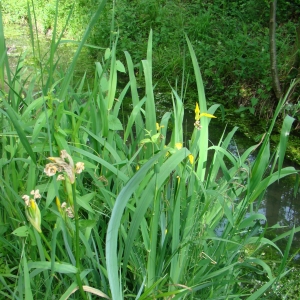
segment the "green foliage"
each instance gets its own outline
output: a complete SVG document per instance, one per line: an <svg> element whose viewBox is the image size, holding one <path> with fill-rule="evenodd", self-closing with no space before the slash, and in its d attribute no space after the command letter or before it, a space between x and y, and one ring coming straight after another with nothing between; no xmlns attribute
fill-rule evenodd
<svg viewBox="0 0 300 300"><path fill-rule="evenodd" d="M186 72L190 74L189 80L192 84L196 82L184 40L184 34L188 35L193 42L197 58L203 70L203 77L206 87L207 96L211 101L240 106L250 107L252 98L259 99L254 114L262 116L273 115L269 104L273 98L270 71L269 44L269 5L263 1L191 1L185 2L152 0L154 1L119 1L115 7L116 15L115 19L116 23L115 30L119 30L120 35L119 46L119 51L125 50L131 52L134 60L138 61L144 57L146 46L147 34L150 28L154 29L153 44L153 56L154 66L153 73L155 78L175 78L181 74L181 66L185 63ZM287 11L290 4L280 2L278 16L280 24L277 31L278 63L281 82L287 90L291 80L299 76L295 72L293 59L298 51L295 47L297 22L286 19L283 11ZM102 33L106 24L110 24L107 18L99 29ZM101 36L97 36L94 43L99 43ZM194 98L194 94L188 91L189 97Z"/></svg>
<svg viewBox="0 0 300 300"><path fill-rule="evenodd" d="M33 6L37 17L36 22L37 20L38 29L45 34L50 35L54 26L56 15L58 18L58 22L56 25L61 32L71 10L73 12L67 30L64 34L70 37L78 38L82 35L84 30L95 12L95 8L100 2L95 0L81 1L74 1L74 3L67 1L60 3L57 15L56 12L56 0L47 1L41 0L32 0L28 2L33 10ZM4 23L19 23L23 24L28 22L27 8L27 1L23 0L19 1L2 0L1 3L2 10L4 17Z"/></svg>
<svg viewBox="0 0 300 300"><path fill-rule="evenodd" d="M127 51L132 54L133 61L141 61L146 53L148 32L152 27L153 33L153 74L156 79L169 78L177 78L181 73L181 67L184 62L191 83L196 83L185 42L184 34L188 35L193 42L197 58L203 70L203 77L205 84L208 98L212 101L228 105L250 107L251 99L255 98L260 99L255 110L256 115L265 116L271 115L269 102L273 99L270 68L268 30L269 24L269 2L257 0L245 1L226 1L222 0L212 1L203 1L137 0L133 1L124 0L109 2L89 37L89 43L102 47L111 47L111 35L119 32L119 37L117 53L124 62L123 51ZM278 64L280 80L286 91L291 80L298 77L299 73L295 57L297 53L297 22L300 10L300 2L296 1L278 1L277 15L278 25L277 32ZM67 36L77 39L81 36L92 15L98 2L94 0L75 1L74 5L68 2L61 3L58 12L58 30L62 29L70 11L73 7L73 13L65 32ZM36 10L39 27L45 34L51 34L55 13L55 0L47 1L33 0ZM3 11L7 17L5 21L27 20L27 11L18 7L25 7L26 3L2 0ZM97 49L91 49L91 54L99 60L102 56ZM194 97L193 93L189 92L189 97ZM114 11L114 19L110 12Z"/></svg>
<svg viewBox="0 0 300 300"><path fill-rule="evenodd" d="M269 138L276 122L290 95L298 82L294 82L277 107L268 132L260 144L252 146L240 156L233 155L227 148L237 128L222 136L217 146L209 143L208 130L209 124L219 105L207 106L203 81L198 64L197 53L187 36L183 39L191 59L198 95L195 113L195 127L191 136L185 139L183 125L185 102L183 90L171 86L170 100L173 109L158 118L154 97L153 72L156 37L151 30L141 65L145 90L138 89L135 66L129 52L125 52L126 64L118 58L118 36L108 35L111 47L102 52L103 60L96 63L93 81L87 81L86 74L77 82L73 81L74 70L80 53L105 6L103 1L90 21L66 74L58 71L57 49L61 42L58 23L54 22L49 53L43 58L40 53L38 41L34 37L32 16L38 13L28 8L28 14L34 53L40 62L30 77L25 72L21 57L15 70L11 69L6 52L2 22L0 29L0 45L3 55L0 61L1 112L0 211L1 236L0 277L1 294L8 299L69 298L71 294L74 299L92 299L92 295L115 299L203 299L228 297L235 298L259 299L288 273L286 269L293 236L300 228L294 228L284 235L273 240L265 238L260 221L266 217L253 209L253 202L261 200L266 188L275 181L298 172L292 167L281 168L293 117L286 117L282 128L282 135L274 156L270 154ZM281 255L281 263L274 269L259 255L266 245ZM153 21L161 11L157 1L140 2ZM126 71L130 80L118 90L118 78ZM282 252L274 242L289 236L286 248ZM130 101L132 108L128 116L121 114L126 101ZM249 155L260 146L256 160L250 162ZM260 287L254 287L252 279L258 276L262 279ZM85 169L82 173L78 171L78 164L84 163ZM208 151L213 153L212 161L208 163ZM57 176L55 170L64 174L64 180ZM29 203L22 195L31 195ZM30 219L25 211L30 210ZM56 5L55 21L58 14Z"/></svg>

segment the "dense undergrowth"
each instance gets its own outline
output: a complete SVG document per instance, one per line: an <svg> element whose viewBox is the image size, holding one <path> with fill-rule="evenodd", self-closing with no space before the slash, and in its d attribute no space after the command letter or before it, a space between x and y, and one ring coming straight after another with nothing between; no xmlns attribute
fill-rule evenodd
<svg viewBox="0 0 300 300"><path fill-rule="evenodd" d="M282 168L289 133L294 119L288 115L283 117L281 138L274 152L270 152L270 136L289 96L298 82L292 82L287 94L280 100L265 136L241 155L233 155L227 148L237 128L222 136L217 145L209 142L208 127L220 105L207 106L203 83L195 52L189 38L185 36L186 50L190 58L197 87L197 98L193 99L195 106L194 128L191 137L185 137L183 121L187 85L170 86L170 103L174 109L158 119L154 97L152 49L155 35L150 31L145 57L141 62L145 91L138 90L135 66L129 52L125 52L126 63L122 63L117 57L119 41L116 36L103 55L103 60L95 63L94 81L87 83L85 74L77 83L72 80L78 57L105 5L104 0L97 10L82 38L68 70L64 73L57 70L56 50L62 39L56 30L57 18L53 24L52 39L48 55L41 57L30 10L28 17L35 54L41 63L29 77L23 65L24 57L20 57L16 69L11 69L6 52L2 21L0 20L0 50L1 121L0 199L1 246L0 295L6 299L91 299L96 296L117 300L126 299L271 299L280 294L280 285L292 271L288 266L293 236L300 228L295 228L273 239L266 238L267 225L262 226L260 221L267 219L253 207L258 207L268 186L286 175L295 176L298 172L292 167ZM282 258L279 262L265 260L261 254L266 246L271 247ZM121 116L124 98L130 90L132 108L127 118ZM117 90L118 75L126 71L130 80L121 91ZM281 251L275 242L285 239L286 247ZM213 160L208 164L208 152L213 152ZM248 159L255 150L257 154L255 161Z"/></svg>
<svg viewBox="0 0 300 300"><path fill-rule="evenodd" d="M166 78L174 85L184 63L191 84L196 83L192 65L188 59L189 54L185 41L185 33L193 42L196 56L203 70L202 74L208 99L212 103L221 103L227 107L241 108L237 113L237 117L243 114L242 110L250 112L262 119L269 119L273 116L277 103L274 97L270 73L269 36L269 2L258 0L245 1L241 0L231 1L222 0L212 1L194 0L190 1L146 0L124 1L121 1L109 1L88 39L89 43L101 47L111 47L112 34L119 32L118 51L119 59L124 63L126 59L122 51L130 52L134 61L138 62L145 58L149 29L153 28L153 76L159 81L158 86L166 88ZM295 1L278 1L277 10L277 57L280 80L283 90L287 91L291 80L299 77L299 32L300 0ZM55 1L32 0L36 8L39 29L46 34L51 35L54 16L58 14L58 28L62 29L71 9L73 9L65 34L71 38L79 39L92 16L97 0L74 1L74 6L69 2L62 3L56 13ZM3 0L2 5L5 15L5 22L28 22L27 18L26 1ZM299 116L299 89L297 88L290 100L286 110L293 111L297 120ZM101 51L95 49L91 51L96 58L101 59ZM190 97L195 96L191 88L189 92ZM142 78L138 83L143 85Z"/></svg>

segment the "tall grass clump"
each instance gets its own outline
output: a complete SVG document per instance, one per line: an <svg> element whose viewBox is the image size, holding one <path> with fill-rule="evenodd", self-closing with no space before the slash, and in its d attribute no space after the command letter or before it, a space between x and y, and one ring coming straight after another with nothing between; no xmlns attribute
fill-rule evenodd
<svg viewBox="0 0 300 300"><path fill-rule="evenodd" d="M1 140L0 215L1 232L0 241L1 251L0 294L7 299L94 299L93 295L108 299L257 299L272 289L281 278L290 271L286 268L293 235L300 228L295 228L275 240L288 237L286 249L279 249L275 242L265 237L266 228L259 222L267 218L254 209L254 202L260 202L268 186L283 177L298 173L293 167L281 167L293 118L286 116L283 122L281 139L273 155L270 149L270 136L275 123L289 95L284 96L278 105L272 124L259 144L252 146L239 156L227 150L237 128L222 136L217 146L209 142L208 130L210 122L219 106L207 107L201 74L191 42L186 39L197 82L198 99L194 99L195 105L195 119L189 120L195 128L191 136L187 138L183 127L184 109L183 93L175 88L170 87L170 104L173 108L158 120L152 78L152 30L149 36L146 58L142 62L145 85L144 93L138 91L134 65L129 53L125 52L126 66L116 57L117 39L113 41L110 49L106 49L101 62L95 62L94 82L87 82L85 74L78 83L72 80L78 56L92 27L105 5L104 1L99 6L86 31L70 66L65 75L58 72L56 52L62 37L53 30L52 42L48 55L39 58L41 63L32 75L27 73L21 57L15 70L11 69L6 52L3 25L0 29ZM274 247L282 257L282 262L275 268L259 256L264 246ZM117 88L119 72L127 73L129 81L121 90ZM35 36L34 22L31 22L31 34L35 55L39 56L38 40ZM131 110L128 115L121 115L129 94ZM256 149L258 153L255 161L248 159ZM263 283L257 289L254 283L257 278ZM290 93L297 82L292 82Z"/></svg>

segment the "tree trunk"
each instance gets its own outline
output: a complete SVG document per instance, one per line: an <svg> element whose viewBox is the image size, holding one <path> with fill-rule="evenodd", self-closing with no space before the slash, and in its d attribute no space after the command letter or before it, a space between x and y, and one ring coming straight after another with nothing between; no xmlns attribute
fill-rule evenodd
<svg viewBox="0 0 300 300"><path fill-rule="evenodd" d="M270 52L271 67L272 81L273 89L275 93L277 99L280 99L282 93L281 90L277 67L276 52L276 42L275 38L276 26L276 14L277 0L272 0L270 6L270 15L269 32Z"/></svg>

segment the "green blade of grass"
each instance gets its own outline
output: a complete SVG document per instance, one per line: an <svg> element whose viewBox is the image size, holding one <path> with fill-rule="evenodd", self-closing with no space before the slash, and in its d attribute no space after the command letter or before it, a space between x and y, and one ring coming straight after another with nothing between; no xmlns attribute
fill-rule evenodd
<svg viewBox="0 0 300 300"><path fill-rule="evenodd" d="M288 256L290 251L294 236L295 232L295 225L291 230L289 238L285 249L281 264L279 267L279 271L278 269L279 274L281 274L286 266L287 260L288 260Z"/></svg>
<svg viewBox="0 0 300 300"><path fill-rule="evenodd" d="M10 68L9 65L5 40L3 23L2 16L2 9L0 9L0 54L1 52L0 59L0 90L4 91L5 83L5 72L7 76L8 83L10 86L12 85ZM6 69L6 73L5 71Z"/></svg>
<svg viewBox="0 0 300 300"><path fill-rule="evenodd" d="M266 190L268 186L269 186L274 182L279 179L289 175L295 174L298 172L292 167L286 167L281 170L280 174L279 176L279 172L276 172L259 182L254 188L253 186L253 190L249 198L249 203L251 203L255 201L259 196L262 193Z"/></svg>
<svg viewBox="0 0 300 300"><path fill-rule="evenodd" d="M145 114L146 122L146 129L152 133L150 134L154 134L156 131L156 114L154 98L153 92L152 73L152 31L151 29L149 36L147 52L147 60L143 60L142 62L144 70L145 81L146 89L146 116Z"/></svg>
<svg viewBox="0 0 300 300"><path fill-rule="evenodd" d="M180 98L174 89L172 87L172 95L174 95L176 100L175 102L172 96L173 106L174 125L174 129L172 132L171 142L170 146L174 148L176 143L183 143L183 128L182 123L183 125L184 112L184 108L182 100Z"/></svg>
<svg viewBox="0 0 300 300"><path fill-rule="evenodd" d="M23 145L29 156L30 156L34 163L36 163L36 157L29 142L23 129L20 123L19 122L18 117L6 100L2 99L4 105L6 109L6 112L9 118L13 124L17 132L21 142ZM0 112L2 111L3 112L1 109Z"/></svg>
<svg viewBox="0 0 300 300"><path fill-rule="evenodd" d="M110 75L108 83L109 87L108 86L107 107L108 111L110 111L112 109L115 97L116 90L117 84L117 77L116 58L116 43L113 43L113 45L111 53L111 58Z"/></svg>
<svg viewBox="0 0 300 300"><path fill-rule="evenodd" d="M149 241L150 245L148 246L149 252L147 260L147 281L146 286L150 287L151 286L155 283L156 279L156 265L157 245L158 229L159 225L159 221L160 213L159 215L160 207L160 200L161 190L158 190L156 186L155 189L155 193L153 201L154 208L153 209L153 215L151 219L150 224ZM146 228L146 225L144 225L143 228Z"/></svg>
<svg viewBox="0 0 300 300"><path fill-rule="evenodd" d="M248 296L247 300L255 300L260 299L260 296L265 293L266 290L272 286L276 279L277 278L275 278L271 280L266 283L260 288L256 291L249 297Z"/></svg>
<svg viewBox="0 0 300 300"><path fill-rule="evenodd" d="M74 151L81 154L90 159L98 163L99 163L105 167L113 173L118 176L118 178L125 182L127 182L129 178L122 172L112 165L103 159L99 157L84 150L71 146L70 145L70 150Z"/></svg>
<svg viewBox="0 0 300 300"><path fill-rule="evenodd" d="M140 200L135 211L131 222L130 227L127 238L125 244L124 258L123 263L124 269L124 273L126 273L127 262L128 262L133 243L134 241L140 225L145 218L145 214L148 208L152 202L154 198L154 189L156 182L156 178L154 177L149 181L147 178L147 184L145 188L140 196ZM163 184L168 177L172 172L190 153L186 148L183 148L173 154L167 161L160 166L160 171L157 175L157 188L159 189ZM164 156L166 150L160 152Z"/></svg>
<svg viewBox="0 0 300 300"><path fill-rule="evenodd" d="M181 259L184 259L184 257L180 257L178 252L181 241L180 236L180 221L179 223L180 218L181 202L181 198L185 192L185 182L186 182L185 178L180 178L179 176L178 181L178 185L176 193L174 206L172 216L173 220L172 221L172 254L173 256L171 260L170 273L170 282L175 284L179 283L179 279L181 268L182 268L181 263ZM170 285L169 290L170 292L176 288L172 285Z"/></svg>
<svg viewBox="0 0 300 300"><path fill-rule="evenodd" d="M73 282L67 289L63 295L58 299L61 300L65 300L69 299L70 295L76 290L77 284L76 282ZM89 268L88 270L84 270L80 273L80 277L81 279L85 278L88 273L92 271Z"/></svg>
<svg viewBox="0 0 300 300"><path fill-rule="evenodd" d="M284 120L283 123L280 136L280 141L278 147L278 154L279 158L278 163L278 177L280 177L280 173L283 163L287 146L288 140L288 139L292 125L295 119L294 118L287 115Z"/></svg>
<svg viewBox="0 0 300 300"><path fill-rule="evenodd" d="M64 100L67 93L70 82L73 76L74 71L78 58L85 43L89 36L92 29L96 23L99 19L99 17L104 8L106 4L107 0L102 0L101 4L98 6L96 11L92 17L90 23L89 23L85 32L83 36L76 52L72 61L71 65L70 65L62 83L60 92L59 93L59 99Z"/></svg>
<svg viewBox="0 0 300 300"><path fill-rule="evenodd" d="M25 254L26 253L23 253L23 257L24 279L25 299L26 300L32 300L33 298L33 296L30 283L29 267L28 268L27 260Z"/></svg>
<svg viewBox="0 0 300 300"><path fill-rule="evenodd" d="M245 228L250 227L253 223L254 221L258 220L262 220L266 221L266 219L265 215L257 213L256 213L245 219L238 225L238 230L241 230Z"/></svg>
<svg viewBox="0 0 300 300"><path fill-rule="evenodd" d="M133 63L131 57L127 51L124 51L127 63L129 77L130 81L131 95L133 106L135 107L140 103L137 88L137 83L136 78L134 72L134 68ZM136 124L136 135L141 139L143 139L143 135L144 123L142 119L142 117L140 113L138 113L135 120Z"/></svg>
<svg viewBox="0 0 300 300"><path fill-rule="evenodd" d="M292 229L286 232L281 234L272 240L273 242L277 242L278 240L283 239L287 237L290 237L292 230L294 230L294 233L300 232L300 226L299 226L294 229Z"/></svg>
<svg viewBox="0 0 300 300"><path fill-rule="evenodd" d="M198 151L200 151L197 170L197 174L202 182L205 176L206 165L207 159L208 137L208 118L204 117L205 118L201 118L201 124L202 128L200 134L200 138L198 142ZM190 41L186 35L186 39L190 53L194 70L196 80L198 95L198 100L201 113L207 113L207 108L204 87L203 82L200 70L196 56L194 50Z"/></svg>
<svg viewBox="0 0 300 300"><path fill-rule="evenodd" d="M129 136L132 131L132 127L135 121L138 127L141 123L142 125L140 118L140 111L143 104L145 103L146 99L147 98L143 98L137 105L135 105L130 115L125 132L124 137L124 142L127 141L127 140ZM139 133L140 131L140 129L137 133L137 136L140 137ZM143 127L144 126L140 127L143 128Z"/></svg>
<svg viewBox="0 0 300 300"><path fill-rule="evenodd" d="M84 131L86 132L94 139L100 144L111 154L113 158L116 162L117 163L121 162L122 160L119 155L115 149L111 144L107 143L107 141L103 138L96 135L89 130L85 127L81 126L80 128Z"/></svg>
<svg viewBox="0 0 300 300"><path fill-rule="evenodd" d="M123 293L120 286L120 281L118 271L119 267L116 260L117 254L117 249L118 233L121 220L123 212L128 201L131 196L138 187L139 187L140 183L153 165L165 152L161 152L154 156L144 164L142 168L131 178L127 184L122 190L116 200L108 226L106 240L106 262L109 282L113 299L123 299Z"/></svg>
<svg viewBox="0 0 300 300"><path fill-rule="evenodd" d="M270 144L271 143L267 142L263 144L263 149L256 158L256 159L252 168L252 170L250 180L250 184L249 191L252 191L256 189L256 188L261 182L265 172L266 172L267 165L269 164L270 154Z"/></svg>
<svg viewBox="0 0 300 300"><path fill-rule="evenodd" d="M66 274L70 274L68 273L75 274L77 273L77 268L74 266L70 264L66 263L59 263L55 262L54 265L54 271L59 273ZM35 262L32 262L28 263L28 269L32 269L51 270L51 262L49 261L39 261Z"/></svg>

